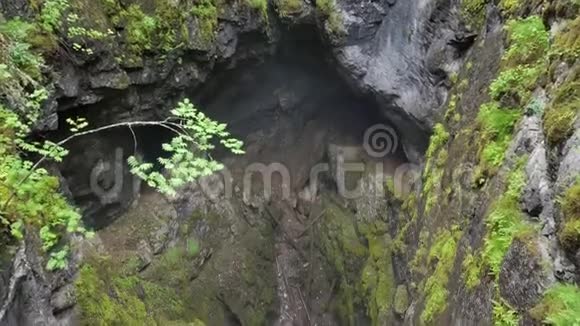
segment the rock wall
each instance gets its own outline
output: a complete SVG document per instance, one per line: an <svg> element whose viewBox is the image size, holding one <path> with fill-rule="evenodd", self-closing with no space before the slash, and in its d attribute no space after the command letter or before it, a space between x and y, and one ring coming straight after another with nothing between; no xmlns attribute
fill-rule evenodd
<svg viewBox="0 0 580 326"><path fill-rule="evenodd" d="M94 239L78 241L67 270L51 273L44 271L38 241L32 237L0 259L7 267L0 279L0 322L10 325L46 324L51 325L101 324L288 325L538 324L559 316L558 287L567 284L577 293L579 255L577 195L579 169L577 3L565 0L541 1L414 0L410 1L310 1L276 0L261 8L258 1L202 1L198 2L136 1L71 1L86 27L112 31L106 40L88 40L81 51L72 51L79 38L59 34L59 46L49 51L52 92L37 133L58 139L66 134L62 124L67 117L83 115L96 127L113 122L163 118L180 97L189 96L214 118L228 122L234 134L246 141L246 156L233 158L216 153L232 173L203 180L216 191L209 193L196 184L183 188L176 198L166 198L145 188L123 169L123 186L113 199L95 194L90 176L97 172L100 189L115 187L116 149L121 148L121 162L133 150L132 134L122 131L84 138L71 145L71 156L57 168L72 200L84 210L86 223L99 229ZM401 146L387 157L372 157L364 145L365 131L375 124L388 124ZM264 196L262 179L249 179L253 192L245 193L245 168L254 163L268 164L278 162L290 171L290 181L273 177L272 196ZM158 130L138 131L139 155L154 156L166 135ZM348 175L345 186L362 188L362 195L348 199L341 191L341 167L350 161L363 164L366 171ZM25 1L2 2L0 8L6 17L35 17L35 8ZM315 181L309 172L321 163L329 169ZM157 20L156 28L138 35L149 16Z"/></svg>

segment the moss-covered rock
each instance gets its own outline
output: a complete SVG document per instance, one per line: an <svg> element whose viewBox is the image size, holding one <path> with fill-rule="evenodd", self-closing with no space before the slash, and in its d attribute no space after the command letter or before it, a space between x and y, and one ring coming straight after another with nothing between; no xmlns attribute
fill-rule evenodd
<svg viewBox="0 0 580 326"><path fill-rule="evenodd" d="M342 324L349 325L356 325L356 318L362 314L367 316L373 325L381 325L391 323L394 317L393 312L393 300L396 289L396 283L392 261L392 249L393 245L386 223L376 217L370 216L360 217L346 208L327 198L324 205L326 212L326 218L321 227L321 241L325 255L341 280L339 296L335 301L334 306Z"/></svg>
<svg viewBox="0 0 580 326"><path fill-rule="evenodd" d="M564 219L563 219L559 237L561 242L564 247L572 252L580 248L580 179L578 179L564 194L561 202Z"/></svg>
<svg viewBox="0 0 580 326"><path fill-rule="evenodd" d="M429 266L435 266L433 273L427 278L424 289L425 298L424 301L425 306L421 315L421 321L426 324L432 323L435 318L446 309L449 295L448 283L456 258L458 242L461 237L462 233L456 225L450 230L443 230L437 234L433 244L429 250L427 262Z"/></svg>
<svg viewBox="0 0 580 326"><path fill-rule="evenodd" d="M81 325L111 325L115 324L136 325L155 325L170 321L193 322L195 319L175 290L146 280L134 275L126 275L120 271L121 266L109 257L93 257L80 271L75 285L77 302L79 307Z"/></svg>
<svg viewBox="0 0 580 326"><path fill-rule="evenodd" d="M325 218L324 222L321 226L321 243L324 254L340 279L340 296L335 304L338 315L344 324L354 324L355 312L362 304L360 289L358 285L359 273L369 254L367 248L362 244L355 228L355 215L331 200L327 200L324 205L326 210Z"/></svg>
<svg viewBox="0 0 580 326"><path fill-rule="evenodd" d="M485 21L486 15L486 10L487 0L461 0L461 14L466 23L471 29L478 30L480 29Z"/></svg>
<svg viewBox="0 0 580 326"><path fill-rule="evenodd" d="M297 14L300 14L304 8L304 4L303 0L278 0L276 2L279 14L283 17L291 17Z"/></svg>
<svg viewBox="0 0 580 326"><path fill-rule="evenodd" d="M394 303L394 311L399 315L404 317L405 313L409 306L409 296L408 291L406 286L401 284L397 286L395 294Z"/></svg>
<svg viewBox="0 0 580 326"><path fill-rule="evenodd" d="M392 307L392 301L395 294L395 279L392 264L391 249L392 245L390 236L383 231L377 233L373 232L366 235L369 245L369 256L365 265L362 270L361 281L362 289L366 298L367 311L374 325L382 325L386 322L392 319L391 313Z"/></svg>
<svg viewBox="0 0 580 326"><path fill-rule="evenodd" d="M554 98L545 112L544 117L544 128L548 142L552 145L560 144L570 136L580 108L580 65L577 64L572 70L563 84L556 89Z"/></svg>

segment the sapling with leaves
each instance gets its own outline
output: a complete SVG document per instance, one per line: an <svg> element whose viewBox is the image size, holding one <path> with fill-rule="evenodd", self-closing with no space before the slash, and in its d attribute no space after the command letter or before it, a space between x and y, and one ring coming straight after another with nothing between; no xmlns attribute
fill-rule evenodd
<svg viewBox="0 0 580 326"><path fill-rule="evenodd" d="M210 175L222 169L224 165L212 159L210 152L215 148L214 141L218 141L227 149L235 154L244 154L242 141L232 138L230 134L226 129L228 125L214 121L198 110L194 106L187 98L178 104L171 112L176 122L166 120L160 124L165 125L176 134L169 143L162 144L162 149L168 154L168 158L160 157L158 161L166 173L155 171L153 163L142 163L134 156L129 157L128 161L132 173L144 180L152 187L167 195L174 195L177 188L187 183L193 182L201 177Z"/></svg>
<svg viewBox="0 0 580 326"><path fill-rule="evenodd" d="M0 135L0 154L7 153L0 161L0 198L3 202L0 213L0 222L10 227L11 233L16 239L22 239L25 226L33 225L39 227L44 250L49 253L48 269L60 269L66 267L66 260L69 250L69 246L59 246L63 233L73 233L90 234L81 224L81 214L67 203L63 196L58 193L58 179L49 175L42 165L47 161L61 162L68 153L64 146L74 139L116 128L129 128L135 137L133 127L158 126L171 131L175 135L170 142L162 145L169 156L157 158L164 172L154 170L154 164L149 162L140 162L134 155L127 159L132 173L146 181L148 185L167 195L175 195L178 187L223 169L223 165L213 159L210 154L217 142L234 154L243 154L243 142L230 136L226 124L216 122L197 109L189 100L185 98L171 112L171 116L161 121L140 121L122 122L89 129L85 118L67 119L72 134L59 142L30 142L25 139L30 130L29 124L24 123L18 115L0 107L0 123L6 127L7 135ZM17 154L18 150L34 154L40 157L35 163L23 159ZM134 137L135 147L139 145Z"/></svg>

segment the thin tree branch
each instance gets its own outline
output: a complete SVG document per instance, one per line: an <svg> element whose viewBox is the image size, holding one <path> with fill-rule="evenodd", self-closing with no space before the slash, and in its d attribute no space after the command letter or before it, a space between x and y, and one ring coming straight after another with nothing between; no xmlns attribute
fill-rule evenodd
<svg viewBox="0 0 580 326"><path fill-rule="evenodd" d="M131 128L135 126L159 126L167 129L179 135L183 135L184 133L167 124L173 124L167 119L163 121L146 121L124 122L109 125L73 134L55 144L59 146L62 146L73 139L84 136L104 131L121 127L127 127ZM40 158L33 166L28 173L16 186L16 188L20 187L49 156L53 151L51 150ZM6 211L8 206L16 195L16 191L13 191L2 207L2 211Z"/></svg>
<svg viewBox="0 0 580 326"><path fill-rule="evenodd" d="M129 126L129 128L131 132L134 142L134 150L133 155L136 155L137 151L138 143L136 135L132 127L133 126Z"/></svg>

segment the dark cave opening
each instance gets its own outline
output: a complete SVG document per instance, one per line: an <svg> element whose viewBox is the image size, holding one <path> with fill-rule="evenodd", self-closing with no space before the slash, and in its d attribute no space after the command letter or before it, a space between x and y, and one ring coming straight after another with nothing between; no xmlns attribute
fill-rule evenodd
<svg viewBox="0 0 580 326"><path fill-rule="evenodd" d="M309 178L308 170L317 163L328 160L328 149L330 145L353 151L353 160L369 158L364 152L366 131L378 124L388 126L393 132L390 141L394 148L388 153L396 162L405 162L406 158L396 131L385 118L374 100L355 91L341 78L326 55L328 50L322 47L317 35L298 30L283 34L287 39L274 55L265 58L259 62L246 62L233 69L218 64L212 77L201 87L191 89L185 93L200 109L216 120L227 123L232 134L245 142L246 155L233 157L218 149L213 157L224 162L234 171L234 177L247 166L257 162L267 164L278 162L287 167L292 175L292 189L297 190L305 185ZM141 190L141 183L129 173L125 163L128 156L134 154L135 143L129 128L118 128L78 139L69 146L71 154L61 166L62 174L66 179L76 204L83 208L86 223L91 227L102 228L130 206ZM169 111L170 106L147 116L131 105L127 99L114 90L99 103L60 112L61 127L68 117L85 116L89 122L95 121L98 126L115 121L144 120L161 117ZM138 151L147 162L156 162L156 158L165 155L160 146L171 139L172 133L161 127L134 128ZM131 89L132 94L149 91L146 86L143 90ZM167 99L167 107L176 101ZM98 179L95 183L95 174L99 174ZM125 165L121 168L119 162Z"/></svg>

